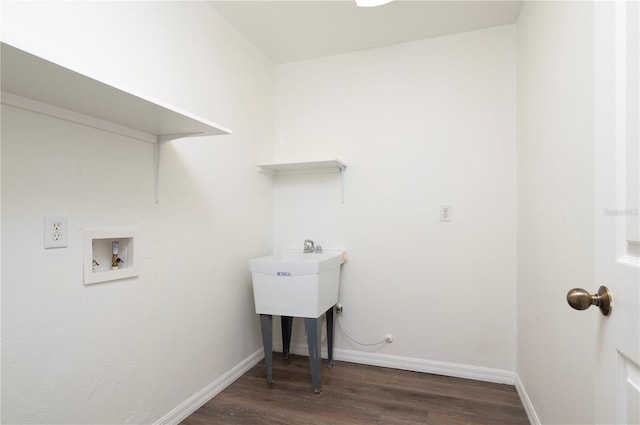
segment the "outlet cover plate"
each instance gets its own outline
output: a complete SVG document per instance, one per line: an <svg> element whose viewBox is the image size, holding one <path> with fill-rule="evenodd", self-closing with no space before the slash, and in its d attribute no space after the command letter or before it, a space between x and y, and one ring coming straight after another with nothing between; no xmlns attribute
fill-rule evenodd
<svg viewBox="0 0 640 425"><path fill-rule="evenodd" d="M440 213L439 217L441 222L451 222L452 220L452 205L450 204L441 204L440 207Z"/></svg>
<svg viewBox="0 0 640 425"><path fill-rule="evenodd" d="M64 248L68 246L68 223L67 216L59 215L45 215L44 220L44 249L57 248Z"/></svg>

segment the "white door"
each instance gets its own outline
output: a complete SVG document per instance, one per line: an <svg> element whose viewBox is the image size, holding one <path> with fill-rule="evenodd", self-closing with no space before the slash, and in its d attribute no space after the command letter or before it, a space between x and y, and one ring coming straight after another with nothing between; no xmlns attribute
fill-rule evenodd
<svg viewBox="0 0 640 425"><path fill-rule="evenodd" d="M640 424L640 256L639 197L640 189L639 110L640 89L639 78L640 56L640 3L636 0L627 2L595 2L595 67L594 71L595 177L595 273L596 281L593 288L585 288L595 293L601 284L610 288L613 302L610 316L599 315L596 331L597 342L596 387L596 419L598 424Z"/></svg>

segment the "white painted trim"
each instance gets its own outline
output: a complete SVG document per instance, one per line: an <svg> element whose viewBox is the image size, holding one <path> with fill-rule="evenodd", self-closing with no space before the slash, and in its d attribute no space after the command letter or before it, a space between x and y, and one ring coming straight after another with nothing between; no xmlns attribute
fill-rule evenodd
<svg viewBox="0 0 640 425"><path fill-rule="evenodd" d="M374 353L370 353L339 349L334 349L334 359L352 362L419 372L435 374L490 382L508 384L514 385L514 373L510 371L469 365L444 362L422 359Z"/></svg>
<svg viewBox="0 0 640 425"><path fill-rule="evenodd" d="M154 423L154 425L169 425L178 424L234 382L241 376L257 364L264 359L264 350L261 348L255 352L219 378L186 400Z"/></svg>
<svg viewBox="0 0 640 425"><path fill-rule="evenodd" d="M454 377L497 383L514 385L514 372L506 370L489 368L470 365L436 361L416 358L335 348L334 353L334 360L412 371ZM306 344L292 344L290 348L291 353L303 355L308 355L308 350ZM326 351L322 350L322 357L326 358ZM279 348L274 343L274 349L281 349L281 342Z"/></svg>
<svg viewBox="0 0 640 425"><path fill-rule="evenodd" d="M529 421L531 425L542 425L537 415L533 405L520 378L516 372L515 377L515 386L521 401L527 414Z"/></svg>
<svg viewBox="0 0 640 425"><path fill-rule="evenodd" d="M344 349L334 349L334 359L340 361L434 374L498 383L515 385L532 425L541 425L518 376L511 371L474 366L375 353L371 353ZM262 347L219 378L186 400L154 423L154 425L171 425L178 424L230 385L264 358L264 352ZM290 351L295 354L308 355L306 344L292 344ZM281 342L279 347L274 342L274 349L281 349ZM322 356L326 358L326 352L322 351Z"/></svg>

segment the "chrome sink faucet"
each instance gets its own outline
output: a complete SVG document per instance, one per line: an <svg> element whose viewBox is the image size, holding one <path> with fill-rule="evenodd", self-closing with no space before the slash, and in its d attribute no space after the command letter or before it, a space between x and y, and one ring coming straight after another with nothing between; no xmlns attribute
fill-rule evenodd
<svg viewBox="0 0 640 425"><path fill-rule="evenodd" d="M319 245L315 246L313 241L308 239L304 241L304 246L303 253L322 253L323 251L321 246Z"/></svg>
<svg viewBox="0 0 640 425"><path fill-rule="evenodd" d="M314 241L306 239L304 242L304 246L303 253L314 253L315 251Z"/></svg>

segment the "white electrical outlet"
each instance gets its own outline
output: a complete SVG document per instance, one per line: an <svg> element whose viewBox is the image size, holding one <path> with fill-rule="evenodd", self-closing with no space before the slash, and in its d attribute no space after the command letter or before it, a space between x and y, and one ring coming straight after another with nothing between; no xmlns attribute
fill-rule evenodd
<svg viewBox="0 0 640 425"><path fill-rule="evenodd" d="M452 206L449 204L444 204L440 205L440 221L443 222L451 222L452 220Z"/></svg>
<svg viewBox="0 0 640 425"><path fill-rule="evenodd" d="M46 215L44 218L44 249L55 248L62 248L67 247L68 234L67 227L67 217L59 215Z"/></svg>

